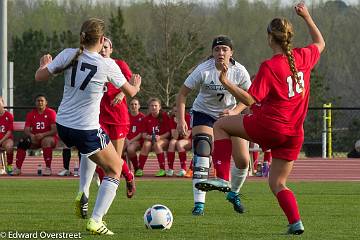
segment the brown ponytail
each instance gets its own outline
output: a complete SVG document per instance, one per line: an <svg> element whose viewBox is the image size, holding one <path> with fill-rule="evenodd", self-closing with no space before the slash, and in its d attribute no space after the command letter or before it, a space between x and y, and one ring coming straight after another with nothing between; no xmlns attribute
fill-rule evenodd
<svg viewBox="0 0 360 240"><path fill-rule="evenodd" d="M304 86L300 83L300 79L298 75L298 71L296 67L295 60L294 56L293 55L291 42L292 38L294 35L293 29L291 24L288 20L281 18L274 18L270 23L267 29L269 35L270 34L271 34L275 42L280 45L283 51L287 57L290 69L292 73L292 77L302 90L302 95L304 96L305 91Z"/></svg>
<svg viewBox="0 0 360 240"><path fill-rule="evenodd" d="M90 18L83 23L80 32L80 45L78 50L68 65L67 65L62 69L56 72L56 73L60 73L69 68L74 66L79 56L83 53L85 46L92 46L97 43L99 39L103 36L104 36L105 28L105 24L103 20L95 18Z"/></svg>

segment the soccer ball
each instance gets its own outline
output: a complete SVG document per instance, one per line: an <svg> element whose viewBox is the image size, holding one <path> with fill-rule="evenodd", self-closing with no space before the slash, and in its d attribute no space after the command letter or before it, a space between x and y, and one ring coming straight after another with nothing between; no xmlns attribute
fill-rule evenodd
<svg viewBox="0 0 360 240"><path fill-rule="evenodd" d="M151 229L160 229L162 230L171 228L173 221L173 216L171 212L168 207L165 206L160 204L156 204L146 210L144 216L144 221L146 228Z"/></svg>
<svg viewBox="0 0 360 240"><path fill-rule="evenodd" d="M355 150L358 152L360 152L360 139L356 141L355 144Z"/></svg>

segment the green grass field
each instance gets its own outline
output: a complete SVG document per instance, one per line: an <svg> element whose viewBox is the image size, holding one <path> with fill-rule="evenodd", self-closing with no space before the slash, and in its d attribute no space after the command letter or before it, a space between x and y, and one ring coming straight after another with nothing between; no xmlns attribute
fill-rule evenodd
<svg viewBox="0 0 360 240"><path fill-rule="evenodd" d="M190 214L193 203L191 185L190 180L137 180L137 193L134 199L127 199L125 195L125 187L122 181L115 201L110 209L106 219L109 228L117 234L113 237L90 236L85 230L85 220L77 219L73 213L73 201L75 197L78 185L78 180L10 180L0 179L0 204L1 208L0 221L0 232L16 231L21 232L81 232L82 239L208 239L291 239L295 238L308 239L360 239L360 188L359 183L352 183L332 182L326 183L298 182L289 184L296 194L305 228L305 233L300 236L289 236L284 234L286 229L287 221L275 199L270 192L265 182L247 182L243 189L243 199L247 212L241 215L234 212L231 205L225 201L225 194L218 192L208 193L205 216L195 218ZM148 230L144 227L143 216L146 209L157 202L170 207L174 216L174 222L172 227L169 231ZM91 191L90 210L92 210L97 190L93 183Z"/></svg>

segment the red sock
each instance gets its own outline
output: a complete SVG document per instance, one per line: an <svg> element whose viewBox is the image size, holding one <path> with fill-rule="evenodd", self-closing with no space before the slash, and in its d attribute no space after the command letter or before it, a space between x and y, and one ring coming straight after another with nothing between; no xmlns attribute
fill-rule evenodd
<svg viewBox="0 0 360 240"><path fill-rule="evenodd" d="M278 200L280 206L283 210L288 219L289 224L292 224L300 220L300 216L296 199L292 191L288 189L286 189L279 192L278 192L276 196Z"/></svg>
<svg viewBox="0 0 360 240"><path fill-rule="evenodd" d="M253 153L252 151L253 160L254 162L258 160L259 152L255 151Z"/></svg>
<svg viewBox="0 0 360 240"><path fill-rule="evenodd" d="M162 153L156 154L157 156L158 161L160 169L166 170L165 169L165 156L163 151Z"/></svg>
<svg viewBox="0 0 360 240"><path fill-rule="evenodd" d="M26 155L26 151L23 149L17 149L16 158L16 167L19 169L21 169L23 163Z"/></svg>
<svg viewBox="0 0 360 240"><path fill-rule="evenodd" d="M230 165L232 150L232 143L230 139L221 139L215 141L214 144L213 160L215 171L216 169L216 176L227 181L229 181L230 173Z"/></svg>
<svg viewBox="0 0 360 240"><path fill-rule="evenodd" d="M173 165L174 165L175 156L175 152L167 152L167 157L168 165L169 169L174 169Z"/></svg>
<svg viewBox="0 0 360 240"><path fill-rule="evenodd" d="M192 158L190 164L189 169L192 170L193 170L193 160Z"/></svg>
<svg viewBox="0 0 360 240"><path fill-rule="evenodd" d="M270 163L271 162L272 154L271 156L271 151L265 151L264 154L264 162L266 162Z"/></svg>
<svg viewBox="0 0 360 240"><path fill-rule="evenodd" d="M126 180L127 181L131 181L133 178L133 176L131 172L128 167L128 163L127 165L126 161L123 161L122 170L122 172L121 172L124 177Z"/></svg>
<svg viewBox="0 0 360 240"><path fill-rule="evenodd" d="M14 164L13 163L13 154L14 156L13 151L9 151L11 152L6 152L7 157L7 161L8 165Z"/></svg>
<svg viewBox="0 0 360 240"><path fill-rule="evenodd" d="M145 163L146 163L147 159L148 156L147 156L140 154L139 157L139 169L142 169L143 171L144 167Z"/></svg>
<svg viewBox="0 0 360 240"><path fill-rule="evenodd" d="M101 183L105 175L105 173L103 169L101 167L97 166L95 172L97 173L100 180L100 184Z"/></svg>
<svg viewBox="0 0 360 240"><path fill-rule="evenodd" d="M129 156L129 160L130 160L133 166L135 172L138 168L139 168L138 163L137 155L136 155L132 157Z"/></svg>
<svg viewBox="0 0 360 240"><path fill-rule="evenodd" d="M51 164L52 158L53 149L50 147L45 148L41 149L43 150L43 155L45 163L47 168L51 168Z"/></svg>
<svg viewBox="0 0 360 240"><path fill-rule="evenodd" d="M186 164L187 158L186 151L182 151L184 152L178 152L178 154L179 156L181 169L186 170Z"/></svg>

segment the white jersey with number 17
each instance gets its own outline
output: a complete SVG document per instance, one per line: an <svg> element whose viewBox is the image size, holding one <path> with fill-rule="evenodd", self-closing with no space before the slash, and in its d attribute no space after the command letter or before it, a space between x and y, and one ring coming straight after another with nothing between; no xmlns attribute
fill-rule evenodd
<svg viewBox="0 0 360 240"><path fill-rule="evenodd" d="M100 102L104 92L105 83L109 81L119 88L127 81L118 66L112 58L104 58L99 54L95 52L90 52L85 49L73 66L64 71L65 79L64 91L62 100L58 110L56 122L63 126L80 130L94 130L100 127L99 122ZM54 74L68 65L75 55L78 49L72 49L68 48L63 50L47 67L50 73Z"/></svg>
<svg viewBox="0 0 360 240"><path fill-rule="evenodd" d="M219 79L220 71L216 69L214 57L197 66L193 72L187 78L184 83L185 86L191 89L199 88L199 92L193 104L193 110L195 111L204 113L218 120L220 114L226 109L233 109L236 105L236 99L221 83ZM247 91L251 84L250 77L245 67L237 62L234 64L230 63L227 74L229 80L236 85Z"/></svg>

